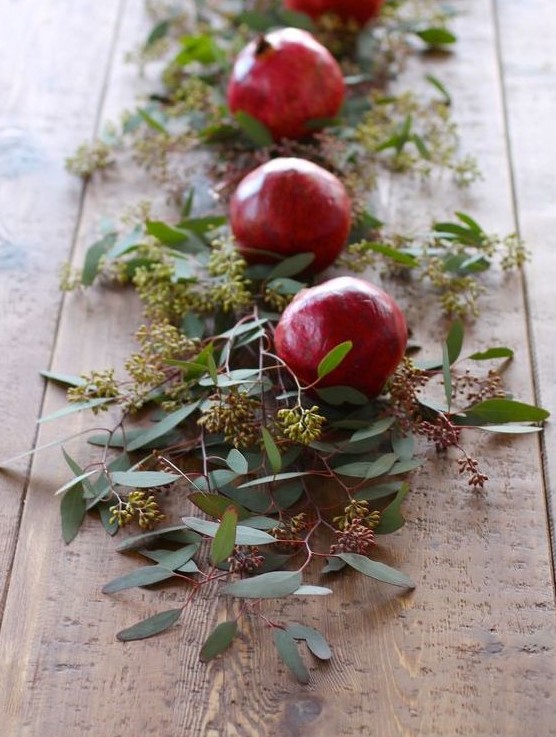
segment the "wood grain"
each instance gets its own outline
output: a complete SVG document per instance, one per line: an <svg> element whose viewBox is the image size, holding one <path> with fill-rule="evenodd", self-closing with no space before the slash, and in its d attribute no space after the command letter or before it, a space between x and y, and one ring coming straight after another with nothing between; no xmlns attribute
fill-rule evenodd
<svg viewBox="0 0 556 737"><path fill-rule="evenodd" d="M332 663L312 669L311 685L297 685L277 660L269 629L257 619L244 625L240 644L229 655L206 666L198 664L198 646L216 623L227 618L226 604L197 599L178 626L160 638L124 645L114 640L115 632L152 613L179 605L185 595L177 586L159 591L134 590L109 597L99 593L105 581L135 567L136 562L113 554L114 545L91 520L71 547L60 542L57 505L51 491L68 477L57 453L41 457L34 465L0 641L0 670L4 684L0 706L8 736L31 737L64 733L101 737L133 734L204 737L352 737L357 734L404 737L555 735L554 597L538 441L528 437L511 442L468 435L465 447L488 461L489 490L476 496L457 478L453 461L436 456L415 479L415 490L406 504L408 525L377 550L378 557L406 571L419 585L411 595L354 575L333 578L334 598L280 602L264 610L277 622L299 621L322 629L336 651ZM444 180L428 183L388 180L375 204L390 222L420 227L432 216L445 216L456 208L469 212L490 230L505 232L515 227L492 5L486 0L469 0L456 26L461 39L455 56L440 63L424 59L399 83L420 90L426 70L441 78L452 92L465 147L478 155L485 179L464 195ZM122 362L139 318L127 294L109 290L73 296L65 301L53 363L54 369L72 372ZM521 277L506 278L490 276L482 319L467 332L470 351L497 343L513 345L519 356L507 373L511 388L524 400L532 399L526 312ZM90 187L85 203L75 259L79 264L99 214L145 196L149 182L124 171ZM129 94L133 71L121 64L121 53L145 34L140 0L127 1L104 117L111 117ZM418 338L430 355L447 329L416 303L416 285L401 295ZM62 405L62 393L54 389L47 391L45 413ZM38 435L40 443L56 437L59 429L45 424ZM76 431L91 421L77 416L65 428ZM175 509L181 510L183 497L178 492Z"/></svg>
<svg viewBox="0 0 556 737"><path fill-rule="evenodd" d="M539 402L554 412L556 405L554 378L556 374L556 355L554 349L556 338L552 279L556 273L556 243L554 206L555 188L553 177L556 165L556 151L552 143L556 104L556 68L550 38L556 31L556 19L552 2L537 0L527 4L527 13L518 2L497 3L502 67L518 222L521 235L534 255L526 270L530 330ZM556 440L554 426L551 422L544 433L543 452L553 551L556 543L554 522L556 511L554 492L555 467L553 453L549 452Z"/></svg>
<svg viewBox="0 0 556 737"><path fill-rule="evenodd" d="M49 367L61 302L57 269L70 254L80 213L83 185L64 171L64 161L82 140L92 137L110 63L110 48L119 6L109 0L94 3L88 11L70 0L1 0L0 5L0 94L2 101L0 113L0 369L2 420L3 429L0 444L0 461L32 448L45 385L38 372ZM26 458L0 477L0 617L3 606L6 578L11 568L30 461Z"/></svg>

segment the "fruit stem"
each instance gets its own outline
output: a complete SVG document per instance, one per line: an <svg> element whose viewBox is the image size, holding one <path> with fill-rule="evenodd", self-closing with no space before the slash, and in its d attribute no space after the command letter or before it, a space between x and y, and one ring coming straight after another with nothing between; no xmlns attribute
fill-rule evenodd
<svg viewBox="0 0 556 737"><path fill-rule="evenodd" d="M264 34L260 34L258 38L257 43L255 50L255 55L260 56L272 48L271 44L266 38Z"/></svg>

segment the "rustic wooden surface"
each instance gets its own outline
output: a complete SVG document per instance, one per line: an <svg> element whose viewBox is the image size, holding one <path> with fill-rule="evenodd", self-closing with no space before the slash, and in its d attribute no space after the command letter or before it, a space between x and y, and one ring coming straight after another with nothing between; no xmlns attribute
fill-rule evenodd
<svg viewBox="0 0 556 737"><path fill-rule="evenodd" d="M61 542L55 488L68 478L58 451L45 451L0 477L0 587L5 605L0 633L0 713L5 737L50 737L57 734L118 737L136 733L155 736L262 737L407 737L556 735L556 679L553 572L551 557L553 451L550 425L542 443L532 436L510 442L481 437L468 443L488 458L490 485L484 497L470 494L445 460L429 464L417 478L407 506L408 525L389 540L383 558L400 566L417 582L416 592L404 596L386 586L348 576L338 581L335 600L279 604L279 618L320 624L336 651L329 666L314 670L312 684L299 687L279 665L268 636L257 624L232 655L203 667L197 660L198 644L226 611L199 599L180 625L158 639L124 645L114 640L114 632L179 600L179 590L123 592L110 598L99 593L106 580L133 568L136 563L113 553L114 544L91 522L68 548ZM48 442L91 424L87 417L35 427L36 418L63 405L63 392L51 386L45 393L36 372L47 366L72 373L118 363L129 350L137 321L127 295L113 291L60 298L56 285L58 264L70 254L80 264L100 213L115 213L143 197L143 183L135 174L113 175L84 189L63 172L62 159L104 119L114 118L138 88L133 68L123 63L123 54L146 32L141 0L84 4L61 0L0 0L0 89L4 103L0 117L0 341L2 428L1 457ZM495 343L513 345L518 356L508 375L512 388L524 401L537 398L554 411L554 300L551 269L554 264L554 148L551 137L556 113L554 39L556 11L551 0L471 0L456 3L463 15L455 23L461 42L448 60L425 60L412 67L405 82L419 86L425 70L443 79L453 95L465 149L477 154L485 178L465 194L435 180L425 188L391 179L382 189L376 205L391 222L419 223L461 208L494 231L508 232L518 226L535 254L524 278L492 276L481 323L467 332L473 350ZM445 328L414 307L408 295L408 315L422 343L433 345Z"/></svg>

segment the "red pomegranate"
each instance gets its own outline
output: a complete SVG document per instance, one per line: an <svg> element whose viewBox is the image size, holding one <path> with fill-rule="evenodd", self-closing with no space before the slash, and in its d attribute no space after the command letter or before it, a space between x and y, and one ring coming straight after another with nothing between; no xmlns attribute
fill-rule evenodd
<svg viewBox="0 0 556 737"><path fill-rule="evenodd" d="M277 253L281 259L307 252L314 254L314 260L307 269L315 274L331 265L345 245L351 227L351 203L343 184L336 176L312 162L297 158L277 158L266 163L249 173L240 183L232 197L230 205L230 225L240 251L248 263L268 263L274 260L263 252Z"/></svg>
<svg viewBox="0 0 556 737"><path fill-rule="evenodd" d="M318 42L306 31L294 28L283 28L261 36L247 45L238 55L233 68L227 91L228 104L232 113L242 111L256 118L267 127L275 140L286 138L299 139L308 135L315 129L308 123L336 116L344 100L345 86L341 69L327 49Z"/></svg>
<svg viewBox="0 0 556 737"><path fill-rule="evenodd" d="M370 19L375 17L379 14L385 0L284 0L285 7L289 9L305 13L315 19L326 13L334 13L345 22L353 20L361 26L365 25Z"/></svg>
<svg viewBox="0 0 556 737"><path fill-rule="evenodd" d="M275 350L304 386L312 384L318 379L317 367L328 352L344 341L352 341L353 347L339 366L317 383L317 387L338 386L351 386L371 398L377 396L404 355L407 342L407 328L403 313L392 297L376 286L362 279L347 276L335 278L301 291L286 308L275 330Z"/></svg>

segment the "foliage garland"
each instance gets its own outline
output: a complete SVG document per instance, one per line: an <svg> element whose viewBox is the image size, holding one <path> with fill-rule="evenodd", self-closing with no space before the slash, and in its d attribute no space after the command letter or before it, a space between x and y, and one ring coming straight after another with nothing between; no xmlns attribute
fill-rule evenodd
<svg viewBox="0 0 556 737"><path fill-rule="evenodd" d="M254 613L271 629L278 654L301 683L311 677L295 643L302 641L317 660L327 660L333 655L321 632L304 624L271 621L262 609L265 598L331 595L331 588L310 583L318 571L328 577L346 566L368 577L404 588L414 587L407 575L371 557L377 536L393 533L405 523L400 507L410 488L407 475L424 462L415 455L415 439L426 438L440 451L457 450L459 472L473 489L482 490L488 478L462 445L462 429L473 426L487 432L536 433L548 412L514 400L505 391L500 370L474 368L513 358L512 349L500 345L462 357L465 316L477 316L481 274L498 261L503 269L521 267L528 255L514 234L502 239L488 235L474 219L462 212L419 235L392 233L367 210L368 191L378 182L383 168L428 178L436 168L451 171L459 183L467 186L479 173L472 158L457 159L457 130L450 116L450 94L439 80L429 75L431 98L424 100L411 92L392 93L390 83L417 45L443 50L455 43L447 14L434 3L389 0L380 18L362 31L326 15L318 24L273 2L195 3L193 12L151 2L154 25L144 45L131 55L141 65L162 59L161 88L92 144L83 145L67 163L71 172L86 177L115 164L122 150L131 150L180 211L176 223L157 219L144 204L125 230L111 225L89 249L82 269L63 268L62 288L83 288L109 280L133 285L143 304L146 320L137 333L138 349L125 363L126 379L117 378L116 369L96 370L80 377L44 372L45 377L68 386L68 407L45 420L88 409L97 414L117 405L119 416L109 428L89 434L88 443L100 447L100 457L83 467L63 449L72 477L60 490L63 540L70 543L88 512L97 512L109 535L134 522L143 532L126 539L117 550L137 552L152 563L106 583L105 593L177 579L189 588L184 604L134 624L116 635L121 641L147 638L171 628L198 591L214 591L237 600L233 619L219 624L200 648L200 660L207 662L224 652L238 635L241 618ZM412 279L427 295L436 294L442 311L455 318L436 359L425 361L409 352L379 398L371 401L348 387L319 389L319 381L349 358L350 344L337 345L319 364L317 383L304 387L273 352L272 333L284 307L306 283L307 253L264 266L248 266L234 247L221 206L243 174L278 155L299 155L323 165L341 178L352 196L355 226L338 266L357 272L379 267L384 279ZM280 25L295 25L313 31L340 59L350 93L341 115L305 142L273 141L263 124L243 113L232 117L225 106L224 87L233 57L252 35ZM215 211L197 212L194 180L183 162L209 151L205 171L220 195ZM178 525L163 526L162 498L182 483L188 487L190 507L206 516L188 515ZM133 414L151 412L149 424L133 425Z"/></svg>

